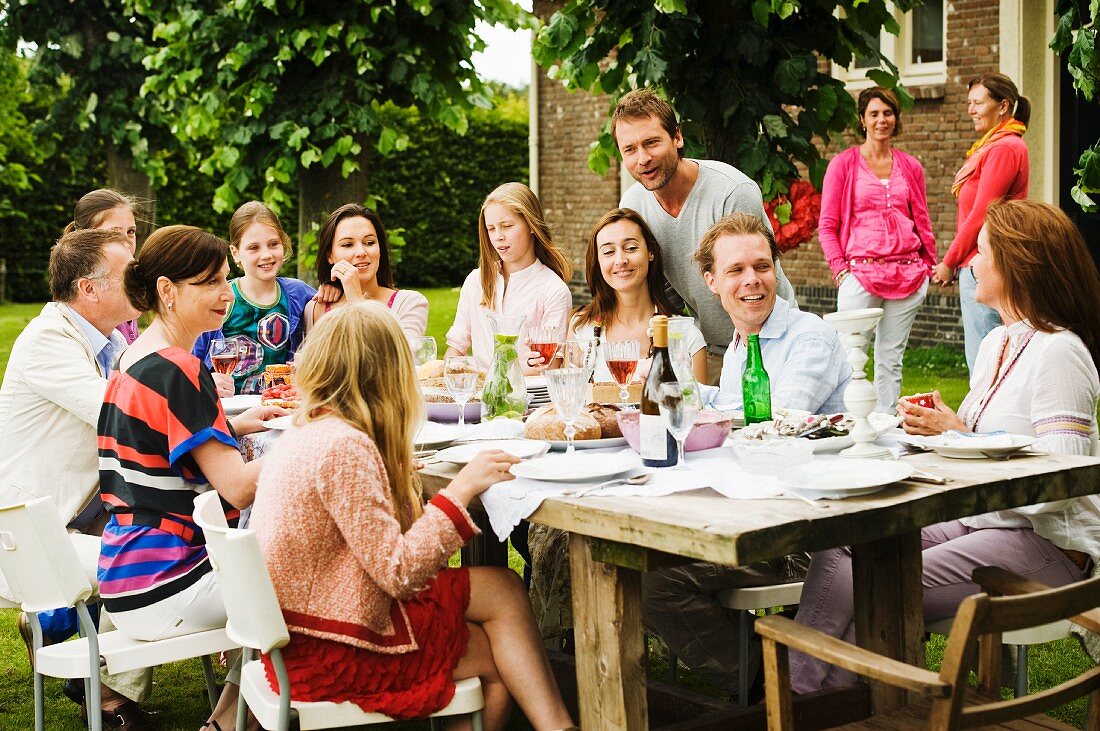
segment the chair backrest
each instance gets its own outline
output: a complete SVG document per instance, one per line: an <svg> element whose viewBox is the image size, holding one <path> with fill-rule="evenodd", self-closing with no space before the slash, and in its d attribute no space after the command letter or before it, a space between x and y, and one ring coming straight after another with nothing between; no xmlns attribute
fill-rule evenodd
<svg viewBox="0 0 1100 731"><path fill-rule="evenodd" d="M1050 689L1008 701L993 700L989 703L963 707L963 699L970 670L978 656L982 665L1000 662L1000 652L991 652L988 648L1000 646L1000 635L1005 632L1044 625L1061 619L1073 619L1095 630L1100 613L1095 610L1100 604L1100 576L1061 587L1012 596L993 597L984 593L969 597L961 603L951 630L939 676L955 689L951 698L933 704L932 727L973 727L991 725L1043 712L1090 693L1095 693L1094 700L1100 702L1100 666L1094 667ZM980 667L979 676L989 677L987 668ZM984 645L979 653L979 638Z"/></svg>
<svg viewBox="0 0 1100 731"><path fill-rule="evenodd" d="M0 508L0 569L15 599L26 612L37 612L72 606L79 600L86 600L92 596L93 590L52 498L44 497L21 504Z"/></svg>
<svg viewBox="0 0 1100 731"><path fill-rule="evenodd" d="M204 533L210 562L216 577L228 618L226 630L231 640L243 646L266 652L287 645L289 636L257 537L253 530L228 528L217 492L209 491L195 499L194 520Z"/></svg>

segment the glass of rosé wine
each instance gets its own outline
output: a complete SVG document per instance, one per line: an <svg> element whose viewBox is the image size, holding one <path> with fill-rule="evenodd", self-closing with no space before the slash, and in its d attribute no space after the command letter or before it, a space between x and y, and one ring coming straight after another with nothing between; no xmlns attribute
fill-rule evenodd
<svg viewBox="0 0 1100 731"><path fill-rule="evenodd" d="M540 355L544 361L536 367L541 371L545 371L551 364L555 358L560 345L558 326L541 326L530 328L527 333L528 345L532 353Z"/></svg>
<svg viewBox="0 0 1100 731"><path fill-rule="evenodd" d="M240 361L242 353L242 346L236 338L218 338L211 341L209 354L213 368L216 372L227 375L232 375Z"/></svg>
<svg viewBox="0 0 1100 731"><path fill-rule="evenodd" d="M637 368L640 355L640 346L638 340L622 340L618 341L606 341L602 344L604 359L609 371L620 388L621 407L625 410L629 397L629 385Z"/></svg>

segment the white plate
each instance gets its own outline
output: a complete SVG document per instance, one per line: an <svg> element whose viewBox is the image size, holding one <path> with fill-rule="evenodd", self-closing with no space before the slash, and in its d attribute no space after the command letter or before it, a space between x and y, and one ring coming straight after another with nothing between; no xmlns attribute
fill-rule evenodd
<svg viewBox="0 0 1100 731"><path fill-rule="evenodd" d="M528 390L536 389L540 389L544 390L547 389L547 382L545 376L527 376L525 379L525 385Z"/></svg>
<svg viewBox="0 0 1100 731"><path fill-rule="evenodd" d="M287 415L264 421L262 423L265 428L272 430L287 430L293 428L294 426L292 422L293 418L293 414L289 414Z"/></svg>
<svg viewBox="0 0 1100 731"><path fill-rule="evenodd" d="M547 443L540 440L511 439L507 440L485 440L449 447L436 453L435 458L442 461L463 465L471 461L480 453L484 451L498 449L506 452L521 459L528 459L544 454L548 449Z"/></svg>
<svg viewBox="0 0 1100 731"><path fill-rule="evenodd" d="M625 437L618 437L616 438L607 438L583 440L574 440L574 446L576 450L583 450L607 448L622 447L629 445ZM567 440L548 440L552 451L564 452L567 448L568 444Z"/></svg>
<svg viewBox="0 0 1100 731"><path fill-rule="evenodd" d="M810 462L783 470L777 476L782 485L810 497L838 499L874 493L895 482L909 478L916 469L914 465L900 461L851 459L832 461L826 466L818 462Z"/></svg>
<svg viewBox="0 0 1100 731"><path fill-rule="evenodd" d="M579 482L609 478L640 467L642 463L638 455L629 450L611 454L585 452L576 452L572 454L559 454L549 455L512 466L511 472L518 477L549 482Z"/></svg>
<svg viewBox="0 0 1100 731"><path fill-rule="evenodd" d="M224 412L228 416L237 415L252 407L260 405L261 400L261 396L257 394L253 395L242 395L221 398L221 402Z"/></svg>
<svg viewBox="0 0 1100 731"><path fill-rule="evenodd" d="M440 448L450 444L464 435L465 430L453 424L442 424L427 420L421 427L414 439L414 444L420 448Z"/></svg>
<svg viewBox="0 0 1100 731"><path fill-rule="evenodd" d="M931 437L908 437L903 441L932 450L941 456L959 459L981 459L1006 456L1030 446L1036 441L1036 437L1014 434L1005 434L996 436L996 446L982 446L980 437L962 437L946 438L942 435Z"/></svg>

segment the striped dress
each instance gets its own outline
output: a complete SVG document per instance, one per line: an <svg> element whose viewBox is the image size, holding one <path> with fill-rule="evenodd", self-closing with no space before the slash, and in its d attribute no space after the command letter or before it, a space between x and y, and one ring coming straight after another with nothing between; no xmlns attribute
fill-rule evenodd
<svg viewBox="0 0 1100 731"><path fill-rule="evenodd" d="M185 590L210 571L204 537L192 519L195 496L212 488L193 457L192 450L213 439L235 448L237 444L220 403L212 377L199 360L181 348L168 348L146 355L123 372L115 371L109 381L98 425L98 447L101 493L110 517L102 536L98 575L100 595L108 612L122 612L142 608ZM235 525L239 512L223 502L231 526Z"/></svg>

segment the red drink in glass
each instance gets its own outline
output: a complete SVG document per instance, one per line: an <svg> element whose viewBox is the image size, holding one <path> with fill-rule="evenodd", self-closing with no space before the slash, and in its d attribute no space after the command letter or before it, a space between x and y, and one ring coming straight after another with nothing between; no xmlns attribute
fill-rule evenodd
<svg viewBox="0 0 1100 731"><path fill-rule="evenodd" d="M607 360L606 363L611 374L615 380L620 385L625 385L630 382L637 367L638 362L636 359L632 360L627 360Z"/></svg>
<svg viewBox="0 0 1100 731"><path fill-rule="evenodd" d="M233 373L239 362L239 354L235 352L228 352L211 356L211 361L215 371L219 373L228 375Z"/></svg>
<svg viewBox="0 0 1100 731"><path fill-rule="evenodd" d="M558 343L531 343L530 346L533 352L538 353L543 359L543 365L549 365L553 359L558 348Z"/></svg>

